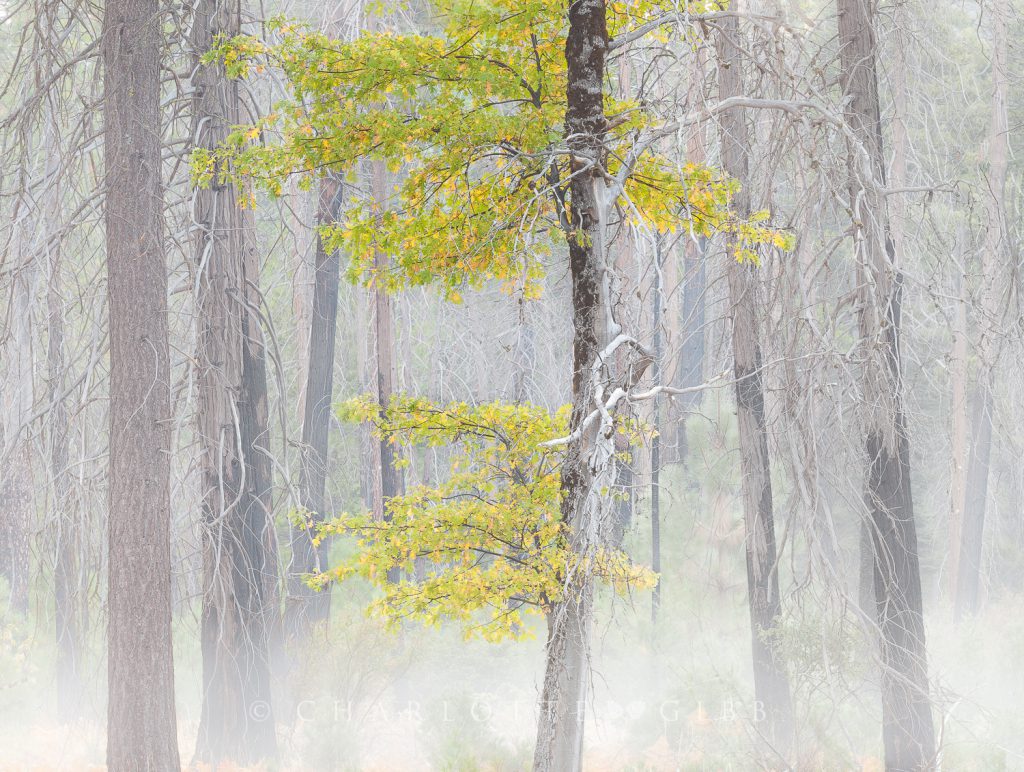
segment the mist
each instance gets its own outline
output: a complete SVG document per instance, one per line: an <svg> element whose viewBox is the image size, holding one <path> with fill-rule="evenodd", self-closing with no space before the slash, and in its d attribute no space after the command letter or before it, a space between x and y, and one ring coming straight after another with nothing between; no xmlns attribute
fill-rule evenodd
<svg viewBox="0 0 1024 772"><path fill-rule="evenodd" d="M0 4L0 769L221 770L1024 770L1024 572L1021 251L1022 16L1017 0L734 0L730 3L592 0L175 2L14 0Z"/></svg>

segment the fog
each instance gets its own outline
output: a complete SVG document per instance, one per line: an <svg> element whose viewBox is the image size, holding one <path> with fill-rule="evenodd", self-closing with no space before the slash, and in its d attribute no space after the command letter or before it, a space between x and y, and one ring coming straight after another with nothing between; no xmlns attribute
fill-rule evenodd
<svg viewBox="0 0 1024 772"><path fill-rule="evenodd" d="M521 770L1024 770L1024 518L1021 240L1022 12L1016 0L733 0L732 4L588 0L272 3L12 0L0 9L0 769Z"/></svg>

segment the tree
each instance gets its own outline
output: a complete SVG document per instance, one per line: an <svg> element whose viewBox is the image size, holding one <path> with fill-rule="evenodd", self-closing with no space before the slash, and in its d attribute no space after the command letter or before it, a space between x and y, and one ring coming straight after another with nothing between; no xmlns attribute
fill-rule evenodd
<svg viewBox="0 0 1024 772"><path fill-rule="evenodd" d="M318 234L316 241L313 294L310 324L302 432L302 449L300 476L300 501L306 523L290 525L290 560L288 568L288 633L295 637L306 633L310 625L328 620L330 593L314 593L305 578L327 569L327 543L314 544L314 528L323 520L325 513L325 490L329 456L329 433L332 405L340 258L338 251L328 252ZM335 177L326 177L320 185L317 219L320 226L330 225L337 220L343 194L343 183Z"/></svg>
<svg viewBox="0 0 1024 772"><path fill-rule="evenodd" d="M865 502L869 515L876 611L881 634L883 734L887 769L918 770L930 768L936 750L929 697L923 611L917 537L911 490L910 446L904 410L900 336L902 278L889 230L885 196L885 167L877 76L875 63L876 49L872 0L838 0L841 82L846 103L845 122L856 141L851 149L849 193L855 224L855 246L861 291L859 317L862 357L861 385L866 432L865 447L868 466Z"/></svg>
<svg viewBox="0 0 1024 772"><path fill-rule="evenodd" d="M406 171L394 195L357 196L340 224L321 231L329 248L347 251L351 276L391 291L409 285L439 284L450 301L460 302L462 289L497 280L509 287L521 282L528 297L537 295L543 258L557 246L567 250L572 287L573 329L572 406L565 437L543 440L565 446L558 463L557 499L530 510L534 529L553 528L556 588L541 605L548 623L547 665L534 765L539 770L571 770L580 767L594 579L608 560L621 560L608 551L617 413L650 364L650 355L616 318L607 291L615 267L608 250L615 226L629 223L659 230L686 229L704 237L719 229L735 232L745 246L764 241L787 245L784 234L733 219L727 205L735 184L710 169L688 163L681 168L652 150L657 140L678 130L635 104L604 95L605 56L678 17L646 3L612 14L601 0L573 2L566 19L560 0L535 0L529 3L452 3L444 7L437 35L402 35L383 30L344 44L285 22L276 25L282 41L273 47L246 36L220 42L209 55L241 76L269 61L284 70L293 98L254 127L242 127L216 149L194 154L194 173L201 184L217 184L227 178L256 180L273 193L281 193L285 176L296 172L314 175L328 169L353 170L360 160L381 161ZM396 496L387 506L392 518L363 549L401 537L404 517L425 518L432 500L411 506ZM489 606L488 592L469 583L457 597ZM470 540L462 547L474 561L494 548ZM389 446L399 443L383 405L378 404ZM503 498L491 516L513 516L516 510ZM440 520L435 529L463 532L460 521ZM386 594L418 593L415 582L402 583ZM608 17L624 35L618 41L608 37ZM275 142L253 143L262 133ZM504 596L502 609L519 595Z"/></svg>
<svg viewBox="0 0 1024 772"><path fill-rule="evenodd" d="M111 0L104 9L102 45L104 72L104 141L106 185L105 212L110 350L108 580L108 681L107 766L115 772L180 770L177 746L171 630L170 531L170 401L166 271L162 224L160 76L161 16L157 0Z"/></svg>
<svg viewBox="0 0 1024 772"><path fill-rule="evenodd" d="M253 211L237 207L238 192L231 184L196 191L194 200L195 244L195 275L198 286L197 425L201 448L203 555L204 568L202 610L203 699L195 761L215 764L227 760L248 765L277 755L271 692L271 636L277 623L276 592L277 571L270 503L271 473L267 451L269 440L265 356L260 323L259 267ZM197 68L194 78L193 137L198 147L215 147L242 118L238 81L226 78L222 68ZM191 43L198 59L219 33L236 34L240 30L240 0L204 0L196 6Z"/></svg>
<svg viewBox="0 0 1024 772"><path fill-rule="evenodd" d="M963 503L956 585L955 616L959 619L978 610L982 549L995 403L995 366L998 353L998 339L1003 329L999 309L1005 278L1001 269L1006 259L1005 193L1007 180L1009 151L1008 98L1009 81L1007 29L1009 9L1006 0L996 0L991 12L993 35L992 68L993 84L987 153L988 167L984 176L987 223L982 254L982 333L978 344L979 366L976 384L972 438Z"/></svg>
<svg viewBox="0 0 1024 772"><path fill-rule="evenodd" d="M739 440L749 606L751 619L755 697L764 708L771 740L784 750L789 745L793 726L789 679L774 639L781 613L772 490L764 396L763 365L756 268L752 262L733 259L732 253L743 246L729 243L726 258L732 321L732 344ZM742 185L733 197L732 206L737 215L744 218L750 215L749 170L749 143L746 111L739 107L723 112L719 119L723 170ZM717 33L719 90L722 100L744 96L742 41L736 17L722 19Z"/></svg>

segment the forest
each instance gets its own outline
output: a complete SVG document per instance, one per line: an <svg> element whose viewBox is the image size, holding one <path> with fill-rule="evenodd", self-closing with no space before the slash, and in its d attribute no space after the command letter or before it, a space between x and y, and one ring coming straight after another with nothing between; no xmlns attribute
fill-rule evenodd
<svg viewBox="0 0 1024 772"><path fill-rule="evenodd" d="M282 770L618 772L781 770L1024 771L1024 194L1016 138L1024 126L1024 15L1013 0L0 0L0 770Z"/></svg>

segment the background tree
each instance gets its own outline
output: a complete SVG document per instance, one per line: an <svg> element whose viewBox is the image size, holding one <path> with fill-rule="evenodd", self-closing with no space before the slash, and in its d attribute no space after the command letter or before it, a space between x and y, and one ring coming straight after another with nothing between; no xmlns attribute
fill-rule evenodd
<svg viewBox="0 0 1024 772"><path fill-rule="evenodd" d="M265 355L260 320L259 264L252 211L238 207L238 190L230 184L196 192L194 207L199 336L197 422L202 451L204 585L202 618L203 704L195 761L216 764L226 760L247 764L276 756L276 743L271 691L270 639L279 611L276 605L277 570L270 498L271 478L266 448L269 444ZM215 147L243 117L238 81L226 79L223 69L199 66L199 54L211 47L217 34L238 34L242 13L239 0L209 0L196 6L192 43L196 56L194 111L194 136L197 147Z"/></svg>
<svg viewBox="0 0 1024 772"><path fill-rule="evenodd" d="M886 766L895 770L927 769L934 763L935 743L930 704L917 533L911 491L910 445L903 405L903 379L900 345L902 276L890 233L884 190L886 183L877 75L875 68L876 51L873 8L868 0L840 0L838 7L842 70L841 84L847 103L845 118L856 141L850 156L850 199L856 227L854 235L862 295L859 318L862 352L862 394L868 468L866 496L873 561L874 594L881 636L883 728Z"/></svg>

